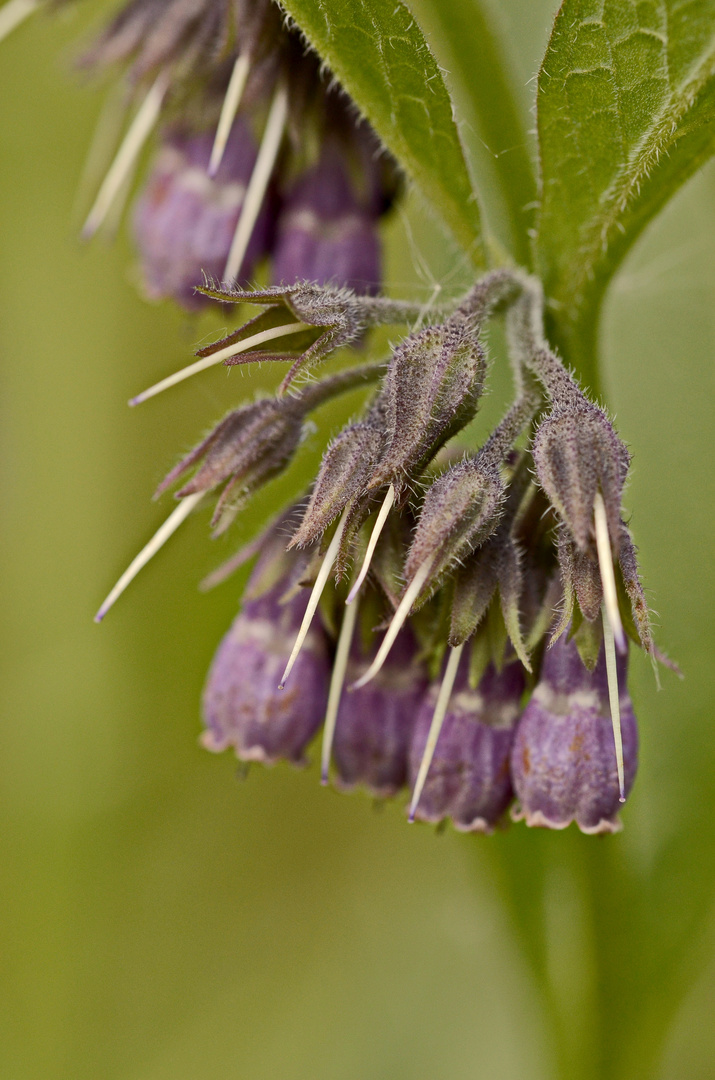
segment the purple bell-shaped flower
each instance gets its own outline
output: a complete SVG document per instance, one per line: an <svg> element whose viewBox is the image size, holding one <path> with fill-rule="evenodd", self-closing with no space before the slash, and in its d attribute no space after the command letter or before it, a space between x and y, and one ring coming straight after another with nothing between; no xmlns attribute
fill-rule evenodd
<svg viewBox="0 0 715 1080"><path fill-rule="evenodd" d="M288 192L278 221L271 276L276 284L306 281L349 287L362 295L379 291L382 277L381 248L377 225L379 213L373 191L361 198L344 155L336 141L324 143L318 162L300 176Z"/></svg>
<svg viewBox="0 0 715 1080"><path fill-rule="evenodd" d="M218 280L222 279L248 183L256 161L257 147L247 123L239 117L234 122L221 164L215 177L209 177L207 170L213 142L213 131L190 134L175 132L167 138L160 150L148 181L136 204L134 212L134 233L140 256L144 289L151 299L173 298L191 311L208 303L207 298L194 292L194 287L204 284L204 275ZM267 197L258 215L238 276L244 282L249 278L258 259L266 253L269 245L271 200Z"/></svg>
<svg viewBox="0 0 715 1080"><path fill-rule="evenodd" d="M238 759L272 764L284 758L297 765L305 764L304 750L323 722L326 709L330 668L327 641L321 625L313 623L294 667L290 684L280 691L278 686L307 605L307 589L281 605L280 598L287 588L283 581L264 595L246 602L219 646L210 669L203 697L204 717L207 729L201 740L206 749L219 752L233 745Z"/></svg>
<svg viewBox="0 0 715 1080"><path fill-rule="evenodd" d="M418 711L427 686L426 671L416 659L417 646L411 631L405 630L398 636L387 660L375 679L363 687L343 693L338 712L333 745L338 785L345 790L361 785L377 797L393 796L407 782L408 752ZM368 668L377 650L378 640L369 653L365 653L356 639L347 670L347 683L357 680Z"/></svg>
<svg viewBox="0 0 715 1080"><path fill-rule="evenodd" d="M490 664L474 691L468 686L468 656L463 656L424 785L414 812L415 819L435 823L449 817L459 831L491 832L511 802L513 793L509 769L509 759L524 686L523 668L520 663L508 663L500 673ZM417 778L427 742L439 690L436 683L424 700L418 715L409 758L411 784Z"/></svg>
<svg viewBox="0 0 715 1080"><path fill-rule="evenodd" d="M584 666L575 643L563 634L546 653L540 679L518 725L511 760L513 783L521 806L514 818L525 820L528 825L560 829L575 821L583 833L615 832L621 827L616 816L621 802L608 689L606 665L603 646L593 673ZM629 794L637 768L638 735L632 704L626 689L626 656L618 657L619 702L624 772L624 794Z"/></svg>

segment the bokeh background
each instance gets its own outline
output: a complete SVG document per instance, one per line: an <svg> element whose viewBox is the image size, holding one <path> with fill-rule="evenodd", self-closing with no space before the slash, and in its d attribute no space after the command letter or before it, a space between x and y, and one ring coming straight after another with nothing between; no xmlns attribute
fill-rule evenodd
<svg viewBox="0 0 715 1080"><path fill-rule="evenodd" d="M0 438L1 620L0 831L0 1075L11 1080L220 1080L236 1077L326 1080L457 1080L485 1076L539 1080L555 1075L555 1026L574 1032L612 1031L617 1063L601 1075L637 1077L638 1047L667 1032L654 1079L715 1078L715 924L712 918L715 851L713 711L715 630L713 411L715 388L715 170L708 168L692 181L636 247L609 297L603 333L603 385L635 460L628 502L663 646L686 672L684 682L666 674L658 694L647 662L633 656L631 685L642 732L642 768L619 836L604 840L527 832L522 825L488 840L406 825L400 804L375 811L369 799L320 789L316 772L256 768L242 781L230 756L212 756L198 747L200 688L214 648L236 611L242 577L205 596L196 586L316 464L325 435L342 425L358 398L321 417L322 431L309 439L295 471L258 498L227 542L209 542L206 515L194 516L140 577L100 628L91 619L112 582L169 511L149 501L158 478L214 419L276 374L211 371L130 412L128 397L189 360L193 345L222 327L221 312L192 322L170 308L141 302L132 283L133 251L123 228L114 244L79 245L80 176L102 98L70 70L74 44L102 9L89 5L27 22L0 48ZM460 262L413 203L390 224L387 280L396 292L460 284ZM519 93L528 109L554 5L540 0L503 0L495 13L506 33ZM536 922L548 994L509 915L515 904ZM505 380L497 358L487 416L498 413Z"/></svg>

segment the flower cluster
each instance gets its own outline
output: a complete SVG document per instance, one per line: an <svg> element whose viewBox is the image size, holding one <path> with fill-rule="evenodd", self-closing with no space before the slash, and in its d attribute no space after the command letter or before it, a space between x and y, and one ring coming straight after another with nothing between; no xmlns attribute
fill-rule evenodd
<svg viewBox="0 0 715 1080"><path fill-rule="evenodd" d="M400 190L397 165L272 0L130 0L82 59L93 70L120 67L136 110L87 220L85 235L95 233L127 187L142 147L161 118L163 125L154 164L133 212L145 293L193 308L215 301L260 308L250 321L197 353L196 362L133 398L133 405L214 364L284 363L288 368L277 393L234 409L167 475L157 495L180 482L175 511L118 582L97 614L100 620L139 569L199 503L212 501L214 532L225 531L254 492L284 470L298 451L310 412L347 390L371 386L362 410L329 444L310 490L258 539L213 576L219 581L254 553L260 555L239 614L215 656L205 692L206 747L216 751L232 746L242 761L303 763L307 746L323 724L322 779L387 798L410 786L409 820L452 821L459 830L491 831L508 813L530 824L561 828L574 821L586 832L612 831L635 774L638 736L625 684L628 635L656 657L635 551L621 508L630 455L603 410L589 399L545 340L540 283L518 271L495 269L456 303L426 315L419 306L380 296L381 258L377 224ZM483 332L494 318L504 319L514 385L513 402L480 449L464 455L454 441L478 412L487 374ZM357 345L376 324L405 325L409 332L384 362L361 364L316 380L312 372L339 347ZM272 285L248 288L255 266L268 255Z"/></svg>
<svg viewBox="0 0 715 1080"><path fill-rule="evenodd" d="M221 532L255 490L285 468L296 452L309 411L350 388L373 385L361 411L329 444L309 492L214 576L213 584L259 553L240 613L216 654L205 690L206 747L216 751L231 746L242 761L303 763L308 744L323 724L322 777L348 789L358 786L381 798L411 787L410 820L452 821L458 830L490 832L510 811L528 824L562 828L574 820L584 832L613 831L636 771L637 733L626 685L627 635L655 656L644 592L621 504L630 456L603 410L591 402L544 339L539 283L523 274L502 268L479 280L464 298L425 326L409 304L308 283L251 292L237 288L206 288L203 293L229 303L254 302L262 310L253 320L210 348L188 372L210 362L241 363L270 358L290 365L278 395L249 403L232 412L169 473L160 492L182 479L175 513L109 596L100 617L151 553L201 499L214 501L213 526ZM479 450L460 454L453 441L478 411L487 373L483 333L490 319L504 319L514 383L514 400ZM367 328L381 322L414 325L386 362L362 364L322 378L303 378L337 347L359 340Z"/></svg>
<svg viewBox="0 0 715 1080"><path fill-rule="evenodd" d="M190 310L208 302L195 288L209 280L247 283L260 260L270 256L272 281L281 285L305 280L351 287L364 294L379 292L382 274L378 221L391 205L401 185L395 163L339 86L306 48L298 31L288 26L273 0L131 0L84 55L83 64L96 70L124 65L128 96L141 101L88 217L83 234L94 234L122 193L144 142L161 117L165 121L151 173L136 203L133 220L144 292L152 299L171 298Z"/></svg>

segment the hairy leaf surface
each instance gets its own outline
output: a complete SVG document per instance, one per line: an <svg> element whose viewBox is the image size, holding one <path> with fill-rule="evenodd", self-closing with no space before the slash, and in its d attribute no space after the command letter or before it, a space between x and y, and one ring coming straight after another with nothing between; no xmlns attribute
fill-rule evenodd
<svg viewBox="0 0 715 1080"><path fill-rule="evenodd" d="M473 191L451 103L440 69L413 16L400 0L281 0L281 4L302 30L310 44L324 60L456 238L461 247L469 252L475 265L483 265L484 258L479 208Z"/></svg>
<svg viewBox="0 0 715 1080"><path fill-rule="evenodd" d="M715 0L565 0L559 12L539 77L537 111L542 168L542 201L536 246L537 263L555 307L553 330L568 358L587 375L594 348L598 310L606 285L639 232L683 183L715 151Z"/></svg>

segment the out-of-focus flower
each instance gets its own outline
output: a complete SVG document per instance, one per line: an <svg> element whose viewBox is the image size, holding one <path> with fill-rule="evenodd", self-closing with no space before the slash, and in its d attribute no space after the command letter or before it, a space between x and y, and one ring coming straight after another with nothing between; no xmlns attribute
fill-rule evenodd
<svg viewBox="0 0 715 1080"><path fill-rule="evenodd" d="M377 224L400 188L397 166L337 83L306 48L298 31L286 24L277 5L269 0L131 0L84 53L82 65L98 70L123 68L128 98L137 100L137 108L89 213L83 233L91 237L123 195L143 145L161 118L167 119L157 157L134 214L134 235L139 250L143 288L151 298L172 298L190 310L206 302L192 290L209 279L231 285L249 280L260 257L273 259L272 278L281 284L308 281L354 287L364 294L380 290L381 250Z"/></svg>
<svg viewBox="0 0 715 1080"><path fill-rule="evenodd" d="M195 309L210 301L195 289L204 282L203 274L215 279L222 275L257 154L257 147L247 124L240 117L234 122L223 158L215 177L209 178L207 171L213 139L209 132L194 134L174 132L165 139L148 180L135 206L133 220L134 234L141 263L141 278L147 296L152 299L174 298L186 308ZM257 261L269 251L273 210L268 194L257 217L237 277L244 282L250 279Z"/></svg>

